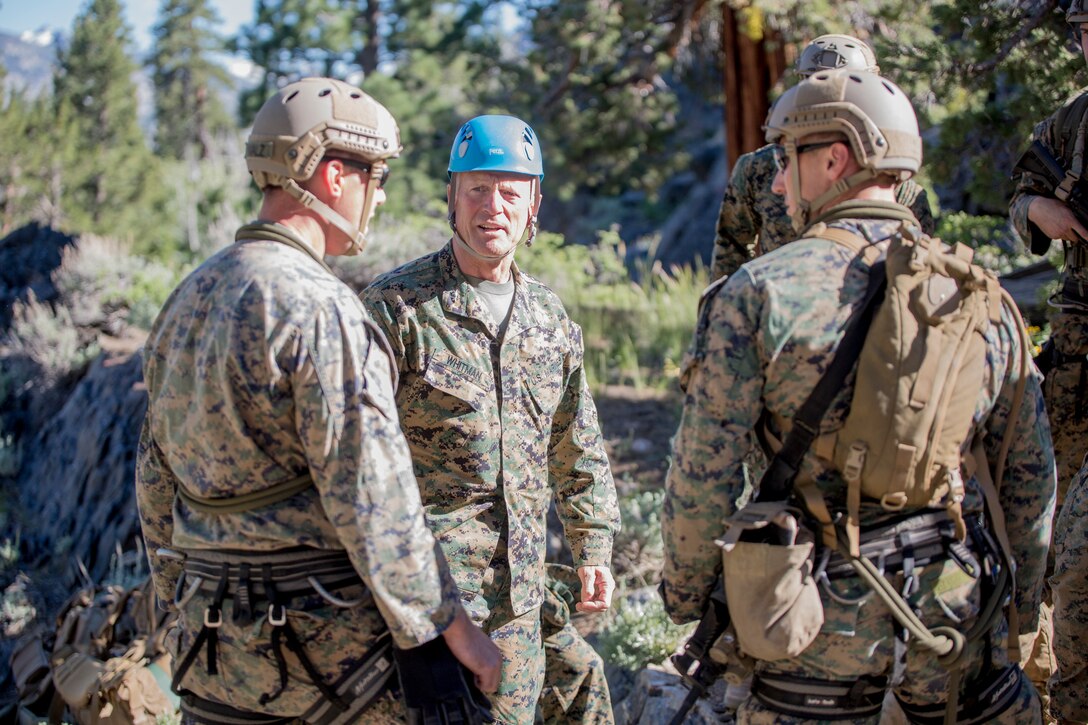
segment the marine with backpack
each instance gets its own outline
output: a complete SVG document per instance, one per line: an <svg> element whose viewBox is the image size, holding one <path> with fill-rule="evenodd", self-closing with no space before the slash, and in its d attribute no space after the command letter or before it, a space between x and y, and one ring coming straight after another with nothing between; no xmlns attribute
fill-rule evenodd
<svg viewBox="0 0 1088 725"><path fill-rule="evenodd" d="M699 617L720 572L738 649L756 662L752 696L737 710L738 723L844 720L876 723L889 688L911 722L1035 722L1039 698L1018 669L1017 638L1037 609L1054 496L1053 456L1038 382L1019 314L992 276L971 264L970 250L923 236L906 208L894 203L894 184L918 170L922 147L909 99L887 79L853 70L818 73L782 96L768 120L768 140L782 146L777 188L783 192L803 238L747 265L705 297L685 379L685 407L668 478L663 524L666 548L663 594L667 610L678 623ZM771 461L753 494L745 486L740 464L757 437Z"/></svg>

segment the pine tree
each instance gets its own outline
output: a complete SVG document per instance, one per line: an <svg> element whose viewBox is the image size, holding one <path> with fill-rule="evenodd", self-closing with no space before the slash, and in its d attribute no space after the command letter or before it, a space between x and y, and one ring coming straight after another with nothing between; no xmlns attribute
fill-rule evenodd
<svg viewBox="0 0 1088 725"><path fill-rule="evenodd" d="M242 93L239 102L239 119L243 125L248 125L265 100L284 84L306 76L328 76L346 79L351 73L354 55L350 42L353 14L345 8L342 0L256 0L254 23L243 27L229 45L230 49L246 56L264 72L261 81L254 87Z"/></svg>
<svg viewBox="0 0 1088 725"><path fill-rule="evenodd" d="M49 127L43 122L49 117L41 111L41 103L29 98L22 90L12 90L0 97L0 157L5 160L6 172L0 184L0 238L29 221L48 221L41 202L45 189L41 166L48 148L42 131ZM0 65L0 87L7 73Z"/></svg>
<svg viewBox="0 0 1088 725"><path fill-rule="evenodd" d="M56 154L61 168L59 212L72 231L132 237L151 247L161 243L172 234L160 230L153 210L163 202L156 160L151 154L138 122L137 89L132 77L137 67L128 53L129 31L122 18L119 0L92 0L75 20L70 46L58 52L58 67L54 76L54 105L59 135Z"/></svg>
<svg viewBox="0 0 1088 725"><path fill-rule="evenodd" d="M211 52L222 49L223 43L213 29L220 19L207 0L164 0L160 12L159 21L153 29L154 44L149 58L155 93L156 129L155 133L156 149L159 154L177 159L184 158L188 149L195 148L197 158L204 159L210 155L214 136L231 128L230 120L216 92L216 86L229 86L230 81L226 72L208 57Z"/></svg>

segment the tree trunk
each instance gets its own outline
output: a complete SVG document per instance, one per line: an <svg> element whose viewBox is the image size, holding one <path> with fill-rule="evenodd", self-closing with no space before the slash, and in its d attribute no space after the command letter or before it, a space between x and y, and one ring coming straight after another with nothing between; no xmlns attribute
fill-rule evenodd
<svg viewBox="0 0 1088 725"><path fill-rule="evenodd" d="M379 63L379 37L380 7L379 0L365 0L361 13L357 14L353 21L357 30L362 33L364 41L356 56L357 63L367 77L376 71Z"/></svg>
<svg viewBox="0 0 1088 725"><path fill-rule="evenodd" d="M730 168L741 154L757 149L765 143L762 127L770 107L769 94L786 69L784 46L778 31L765 28L760 39L754 39L747 34L741 11L731 8L726 2L723 6L722 47L723 77L725 99L724 108L727 155ZM747 12L760 12L753 8Z"/></svg>

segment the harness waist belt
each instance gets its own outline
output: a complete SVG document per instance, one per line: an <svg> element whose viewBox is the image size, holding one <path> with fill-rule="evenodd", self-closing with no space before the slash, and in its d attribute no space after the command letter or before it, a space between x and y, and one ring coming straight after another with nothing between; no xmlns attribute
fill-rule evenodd
<svg viewBox="0 0 1088 725"><path fill-rule="evenodd" d="M344 550L320 550L307 547L296 547L269 552L258 552L195 550L187 551L183 567L183 578L179 583L179 593L185 586L185 581L192 580L197 591L214 592L222 578L227 578L225 594L233 595L244 588L255 597L267 599L264 589L265 573L275 585L276 592L285 596L297 596L316 592L325 595L324 590L363 583Z"/></svg>
<svg viewBox="0 0 1088 725"><path fill-rule="evenodd" d="M199 725L289 725L296 722L296 718L262 714L243 711L215 701L210 700L188 693L181 698L181 711L183 715L183 721L195 723Z"/></svg>
<svg viewBox="0 0 1088 725"><path fill-rule="evenodd" d="M805 719L828 719L835 720L868 717L880 714L888 680L883 677L863 677L850 681L833 681L812 679L773 673L757 673L753 679L752 692L765 707L776 712Z"/></svg>
<svg viewBox="0 0 1088 725"><path fill-rule="evenodd" d="M1012 664L997 672L988 685L979 691L977 687L967 687L967 693L974 693L965 696L958 709L956 721L959 725L980 725L989 722L1012 706L1019 696L1023 680L1019 666ZM939 725L944 722L945 702L926 705L906 703L899 699L899 703L910 722L920 725Z"/></svg>
<svg viewBox="0 0 1088 725"><path fill-rule="evenodd" d="M967 545L958 541L955 536L953 523L945 511L936 511L915 516L891 525L862 532L860 540L860 557L872 561L886 574L895 573L907 568L920 567L932 562L953 558L976 577L978 564ZM848 560L836 551L832 551L822 569L829 579L857 577L857 572ZM964 517L969 531L975 521L984 525L982 514L971 514Z"/></svg>

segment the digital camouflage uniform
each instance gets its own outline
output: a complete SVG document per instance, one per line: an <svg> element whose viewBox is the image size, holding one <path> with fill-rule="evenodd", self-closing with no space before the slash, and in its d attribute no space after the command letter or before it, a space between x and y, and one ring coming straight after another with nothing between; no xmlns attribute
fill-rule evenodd
<svg viewBox="0 0 1088 725"><path fill-rule="evenodd" d="M774 144L768 144L755 151L741 155L736 161L720 207L712 258L710 282L732 274L744 263L781 246L798 237L793 228L783 196L770 191L777 172L774 156ZM931 235L934 230L934 220L926 191L913 180L907 180L897 187L897 201L911 209L924 232Z"/></svg>
<svg viewBox="0 0 1088 725"><path fill-rule="evenodd" d="M578 632L571 621L571 615L580 599L581 584L576 571L568 566L548 563L546 567L547 579L544 602L541 607L541 624L544 641L546 665L545 683L540 697L539 712L545 725L557 725L563 723L595 723L602 725L614 722L610 694L601 657Z"/></svg>
<svg viewBox="0 0 1088 725"><path fill-rule="evenodd" d="M1051 337L1054 350L1048 362L1052 365L1043 384L1043 392L1052 429L1058 476L1058 507L1062 505L1071 480L1080 468L1088 447L1088 332L1088 310L1055 308L1050 315ZM1054 114L1036 126L1032 137L1042 142L1065 169L1071 170L1074 151L1088 108L1088 92L1073 98ZM1036 254L1046 254L1052 243L1028 218L1028 209L1033 195L1052 196L1044 181L1027 172L1018 171L1013 174L1017 188L1010 205L1011 220L1018 234ZM1044 683L1052 676L1055 663L1049 647L1049 633L1042 631L1026 669L1037 683ZM1066 245L1066 262L1059 284L1088 285L1088 268L1075 254L1088 252L1084 244L1073 253L1071 244Z"/></svg>
<svg viewBox="0 0 1088 725"><path fill-rule="evenodd" d="M1055 568L1051 583L1054 599L1054 649L1060 666L1050 683L1052 712L1058 717L1074 722L1088 722L1088 466L1084 466L1074 479L1056 521L1054 534Z"/></svg>
<svg viewBox="0 0 1088 725"><path fill-rule="evenodd" d="M1085 362L1088 351L1088 311L1057 309L1051 319L1053 341L1063 360L1047 376L1043 387L1052 428L1059 478L1059 502L1080 467L1088 446L1088 368ZM1072 99L1057 112L1036 126L1032 137L1043 143L1066 170L1072 169L1073 152L1088 111L1088 92ZM1014 175L1016 191L1010 205L1010 216L1016 231L1035 253L1044 255L1052 243L1028 218L1028 207L1033 196L1052 196L1043 181L1031 173L1019 172ZM1088 267L1069 263L1072 256L1067 249L1067 263L1062 272L1060 285L1070 280L1088 285Z"/></svg>
<svg viewBox="0 0 1088 725"><path fill-rule="evenodd" d="M580 328L570 320L555 293L513 266L515 293L508 325L502 339L485 303L465 279L449 245L378 278L362 296L392 345L401 378L396 398L429 523L443 550L470 617L487 631L504 652L504 672L498 695L492 698L496 715L508 723L532 721L545 676L539 610L544 598L547 509L554 498L576 566L610 566L613 538L619 527L617 499L593 402L586 384Z"/></svg>
<svg viewBox="0 0 1088 725"><path fill-rule="evenodd" d="M667 610L678 624L699 618L720 571L720 548L713 542L723 534L723 520L735 511L745 487L742 466L758 419L765 412L791 420L827 368L849 317L868 286L868 267L843 246L822 238L799 240L744 265L704 300L691 357L682 373L686 392L682 421L675 439L662 518L666 557L662 587ZM1023 353L1014 321L1005 313L1002 325L987 330L987 383L980 392L973 426L983 432L987 456L995 460L1004 437L1011 438L1001 496L1018 571L1017 605L1022 631L1033 628L1039 602L1054 499L1053 458L1037 373L1030 377L1018 420L1007 420ZM825 622L814 642L795 659L757 663L756 670L818 679L855 681L862 676L890 676L897 653L896 624L880 598L872 597L860 605L846 605L829 598L821 586ZM947 625L964 631L977 615L980 583L967 577L953 561L938 561L921 568L919 593L909 598L928 627ZM903 682L891 684L899 698L911 704L944 703L950 675L930 653L910 646L905 653ZM833 207L820 220L862 235L875 244L884 244L911 212L898 204L867 202L866 219L836 218ZM820 467L813 451L807 451L800 475L812 475L832 507L845 508L845 484L837 473ZM1018 702L1004 714L1004 722L1029 722L1038 717L1038 701L1029 683L1024 682ZM799 720L767 710L753 696L738 710L738 722L785 723ZM850 378L823 418L821 432L839 429L850 406L853 384ZM1007 661L1003 618L989 639L993 664L999 667ZM964 676L967 683L980 672L986 637L969 650ZM964 512L980 511L982 496L973 478L968 484ZM833 583L851 596L864 593L866 585L848 577ZM874 512L863 506L861 526L872 523Z"/></svg>
<svg viewBox="0 0 1088 725"><path fill-rule="evenodd" d="M425 521L407 447L398 425L393 390L395 370L386 346L358 299L301 240L283 226L264 225L294 239L299 248L273 241L241 240L211 257L181 283L165 304L146 342L145 378L150 399L137 460L137 500L157 595L172 602L180 572L178 562L158 555L158 549L263 552L299 547L345 551L369 592L371 603L340 610L317 596L289 602L287 616L318 670L331 682L358 661L387 627L398 647L409 648L431 640L451 623L458 605L457 592ZM235 625L229 599L218 634L218 675L209 676L203 652L181 683L194 694L248 711L293 716L303 713L317 698L317 690L292 653L286 653L290 679L280 697L261 704L260 696L278 689L278 669L269 649L268 611L256 611L250 627ZM242 513L210 514L193 510L175 496L180 487L202 497L232 497L308 472L314 485L284 501ZM210 597L199 593L180 612L180 638L173 654L188 652L201 625ZM364 589L359 584L337 592L343 600L359 597ZM367 721L381 722L383 714L368 710Z"/></svg>

